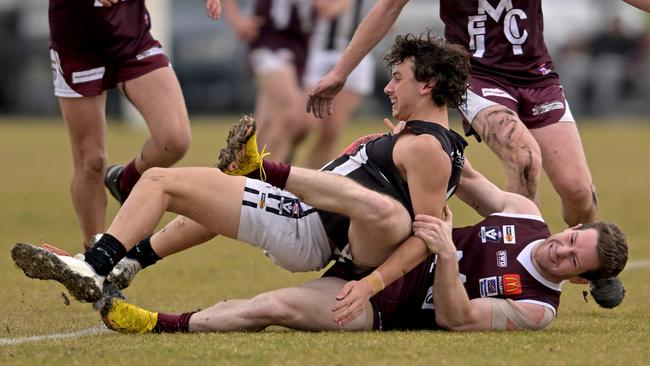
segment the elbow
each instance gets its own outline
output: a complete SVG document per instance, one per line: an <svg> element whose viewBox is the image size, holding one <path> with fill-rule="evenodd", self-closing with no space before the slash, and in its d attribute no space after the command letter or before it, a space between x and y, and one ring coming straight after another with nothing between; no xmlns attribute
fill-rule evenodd
<svg viewBox="0 0 650 366"><path fill-rule="evenodd" d="M446 330L453 331L464 331L468 330L467 325L472 323L469 316L457 316L453 317L442 315L436 314L435 319L436 324L442 328Z"/></svg>

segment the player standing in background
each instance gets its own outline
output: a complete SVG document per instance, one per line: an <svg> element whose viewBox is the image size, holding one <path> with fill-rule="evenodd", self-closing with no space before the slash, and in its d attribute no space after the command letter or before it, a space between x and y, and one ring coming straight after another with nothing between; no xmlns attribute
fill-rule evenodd
<svg viewBox="0 0 650 366"><path fill-rule="evenodd" d="M92 235L103 232L105 223L106 196L103 181L119 202L124 201L142 173L152 166L171 166L180 159L189 147L191 136L188 116L179 84L161 45L150 34L150 19L143 0L49 0L50 43L55 95L59 98L60 106L69 136L73 159L74 170L71 183L72 200L81 228L84 246L88 248ZM125 166L116 166L106 171L106 89L119 88L144 117L151 135L136 158ZM221 8L219 0L206 0L207 15L214 19L219 17Z"/></svg>
<svg viewBox="0 0 650 366"><path fill-rule="evenodd" d="M307 57L309 38L313 24L313 0L256 0L253 16L244 16L235 0L223 0L224 10L238 37L248 43L248 63L254 75L257 89L255 112L255 118L259 124L259 143L271 151L275 160L284 161L290 157L296 139L301 139L308 130L304 112L304 104L305 100L302 82Z"/></svg>
<svg viewBox="0 0 650 366"><path fill-rule="evenodd" d="M336 63L343 53L360 22L370 9L374 1L366 0L316 0L315 5L318 10L318 17L311 36L309 53L305 76L305 90L311 90L316 84ZM360 104L363 97L368 95L372 92L374 84L375 62L373 56L367 55L350 75L343 89L333 102L335 106L332 113L321 120L314 118L311 114L307 114L310 126L318 126L319 133L315 143L308 154L305 165L310 168L317 169L321 167L335 156L337 143L341 134L347 125L352 114Z"/></svg>
<svg viewBox="0 0 650 366"><path fill-rule="evenodd" d="M465 47L471 55L472 74L467 103L459 108L465 120L464 125L467 134L484 140L501 160L506 170L506 190L522 194L539 204L537 193L541 170L545 171L561 199L564 220L569 226L595 221L598 212L596 195L578 131L563 93L560 81L544 42L541 0L462 0L440 0L440 16L445 25L445 38ZM380 0L362 22L341 60L318 84L310 95L307 108L319 118L331 112L332 101L354 68L384 36L395 21L408 0ZM605 282L611 291L595 292L595 300L607 307L617 306L623 298L622 283L616 278ZM650 12L650 0L624 0L628 3Z"/></svg>

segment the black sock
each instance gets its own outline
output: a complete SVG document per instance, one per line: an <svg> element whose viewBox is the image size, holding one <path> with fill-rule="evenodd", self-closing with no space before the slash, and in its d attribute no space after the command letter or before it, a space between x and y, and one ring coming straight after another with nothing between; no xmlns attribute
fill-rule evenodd
<svg viewBox="0 0 650 366"><path fill-rule="evenodd" d="M100 239L89 249L84 253L85 261L90 264L93 268L100 276L107 276L113 268L126 254L126 250L123 244L117 239L110 234L104 233Z"/></svg>
<svg viewBox="0 0 650 366"><path fill-rule="evenodd" d="M150 240L151 236L138 242L126 255L127 258L133 259L138 261L142 266L142 268L145 268L156 263L158 261L162 259L152 249Z"/></svg>

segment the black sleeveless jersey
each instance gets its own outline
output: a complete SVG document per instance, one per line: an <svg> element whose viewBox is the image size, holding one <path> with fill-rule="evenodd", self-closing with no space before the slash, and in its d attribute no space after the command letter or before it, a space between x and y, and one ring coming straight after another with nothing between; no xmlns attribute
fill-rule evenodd
<svg viewBox="0 0 650 366"><path fill-rule="evenodd" d="M329 171L349 177L369 189L389 195L404 205L413 219L414 213L407 182L401 177L400 173L393 160L393 150L399 134L385 134L355 148L346 150L346 153L325 166L322 170ZM407 130L417 135L424 134L429 134L435 137L449 156L452 164L452 169L448 184L447 199L453 194L459 182L464 162L464 149L468 144L460 135L436 123L421 121L408 121L403 134ZM350 222L348 217L338 214L320 210L320 214L326 231L335 248L342 250L348 243L348 230ZM421 158L426 162L426 157Z"/></svg>

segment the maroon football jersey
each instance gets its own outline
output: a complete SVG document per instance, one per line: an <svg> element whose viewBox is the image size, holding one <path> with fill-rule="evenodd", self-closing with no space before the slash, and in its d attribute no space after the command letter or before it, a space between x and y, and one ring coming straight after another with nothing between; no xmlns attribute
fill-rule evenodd
<svg viewBox="0 0 650 366"><path fill-rule="evenodd" d="M537 216L505 214L496 214L490 216L476 225L453 230L453 239L456 246L461 280L470 298L491 297L533 303L548 307L555 312L559 305L560 293L560 285L544 279L534 267L531 260L531 252L536 243L550 236L548 226ZM432 255L402 278L389 286L372 299L375 309L380 315L382 329L437 329L433 304L433 285L435 269L435 256Z"/></svg>
<svg viewBox="0 0 650 366"><path fill-rule="evenodd" d="M543 34L543 18L541 0L440 0L440 16L445 25L445 36L448 41L461 45L467 49L471 56L472 74L479 75L489 76L507 84L526 87L540 87L559 83L553 63L545 44Z"/></svg>
<svg viewBox="0 0 650 366"><path fill-rule="evenodd" d="M307 56L309 38L313 24L314 12L311 0L287 0L283 1L265 0L257 0L254 12L254 16L260 16L263 20L263 24L260 30L258 38L251 42L249 46L251 49L262 48L267 48L272 50L287 49L291 50L295 58L293 63L297 66L299 75L303 74Z"/></svg>
<svg viewBox="0 0 650 366"><path fill-rule="evenodd" d="M89 60L112 60L121 61L132 58L146 47L155 42L149 32L150 28L149 16L143 0L122 0L110 7L102 7L96 0L49 0L50 47L62 54L68 55Z"/></svg>

